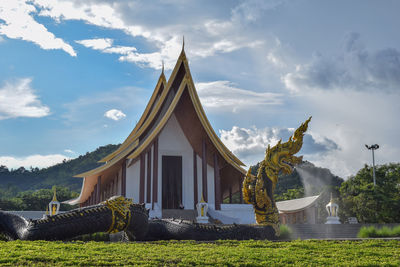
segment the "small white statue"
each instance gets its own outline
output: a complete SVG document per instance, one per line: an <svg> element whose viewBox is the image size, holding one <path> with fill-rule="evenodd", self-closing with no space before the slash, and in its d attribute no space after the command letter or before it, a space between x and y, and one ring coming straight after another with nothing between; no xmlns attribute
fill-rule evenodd
<svg viewBox="0 0 400 267"><path fill-rule="evenodd" d="M196 217L196 221L199 223L207 223L209 222L209 218L207 215L208 205L204 200L202 195L201 201L196 205L198 216Z"/></svg>

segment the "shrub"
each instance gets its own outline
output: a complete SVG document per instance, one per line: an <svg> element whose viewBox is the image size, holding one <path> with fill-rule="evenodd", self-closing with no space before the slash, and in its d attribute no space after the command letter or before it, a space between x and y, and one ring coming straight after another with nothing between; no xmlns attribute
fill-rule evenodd
<svg viewBox="0 0 400 267"><path fill-rule="evenodd" d="M359 238L379 237L400 237L400 226L397 226L391 229L391 228L385 226L379 229L373 226L369 226L371 227L362 227L359 232L358 235Z"/></svg>
<svg viewBox="0 0 400 267"><path fill-rule="evenodd" d="M279 239L283 240L288 239L290 239L290 237L292 233L291 229L286 225L282 225L281 223L280 228L280 234Z"/></svg>

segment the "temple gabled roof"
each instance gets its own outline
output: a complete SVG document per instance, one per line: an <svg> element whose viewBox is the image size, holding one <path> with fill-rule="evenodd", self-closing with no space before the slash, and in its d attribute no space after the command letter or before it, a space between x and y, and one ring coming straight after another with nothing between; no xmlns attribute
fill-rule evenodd
<svg viewBox="0 0 400 267"><path fill-rule="evenodd" d="M275 202L279 211L279 213L290 213L300 211L305 209L311 206L316 203L316 202L320 196L321 195L314 195L316 196L312 196L301 198L289 200Z"/></svg>
<svg viewBox="0 0 400 267"><path fill-rule="evenodd" d="M118 163L125 158L133 159L140 155L160 132L172 114L184 90L187 89L196 112L205 131L215 147L223 158L240 172L245 173L245 170L240 166L245 166L221 141L214 131L205 114L196 91L195 86L190 71L184 49L182 51L167 83L166 80L163 72L162 72L149 102L138 123L126 139L117 150L103 158L100 162L105 162L105 164L95 169L76 175L74 177L86 177L96 175L110 167ZM176 91L174 97L167 108L165 104L167 97L172 89ZM178 88L177 88L178 73L183 66L184 74ZM159 115L162 107L166 110L161 118L154 122L157 115ZM148 132L144 138L142 134Z"/></svg>
<svg viewBox="0 0 400 267"><path fill-rule="evenodd" d="M221 157L239 173L245 174L246 172L242 167L244 165L221 141L214 131L205 114L196 91L184 50L181 53L167 83L164 72L162 72L152 95L138 123L126 139L119 148L102 159L98 162L106 162L102 166L74 176L84 178L80 196L70 203L72 204L80 202L92 191L97 181L97 177L101 175L107 176L118 171L126 159L136 159L144 150L145 152L162 130L174 112L183 95L193 107L191 111L195 114L198 119L201 130L207 136L209 141Z"/></svg>

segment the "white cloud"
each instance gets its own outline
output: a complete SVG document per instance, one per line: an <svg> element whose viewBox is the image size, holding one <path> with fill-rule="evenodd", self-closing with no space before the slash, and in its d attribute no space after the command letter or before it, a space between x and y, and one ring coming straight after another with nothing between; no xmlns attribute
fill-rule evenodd
<svg viewBox="0 0 400 267"><path fill-rule="evenodd" d="M241 128L237 126L233 126L231 130L220 130L220 135L223 142L231 151L245 162L248 166L253 165L262 160L265 156L265 152L269 143L272 147L282 138L282 142L286 142L293 133L295 129L291 128L268 128L259 129L254 126L251 128ZM321 137L315 138L313 132L307 132L304 137L302 150L300 151L299 155L310 155L318 157L339 149L338 145L333 141L325 137Z"/></svg>
<svg viewBox="0 0 400 267"><path fill-rule="evenodd" d="M11 82L6 82L4 86L0 88L0 119L14 118L21 117L42 117L46 116L50 114L50 109L46 106L41 103L31 86L32 78L21 78L23 79L18 79Z"/></svg>
<svg viewBox="0 0 400 267"><path fill-rule="evenodd" d="M158 52L146 53L141 53L133 51L124 55L119 58L119 60L124 61L132 62L144 67L148 67L156 69L162 69L162 62L166 63L165 64L165 69L171 69L175 66L177 56L181 52L182 45L180 42L181 37L173 37L164 42L160 47Z"/></svg>
<svg viewBox="0 0 400 267"><path fill-rule="evenodd" d="M206 107L222 110L227 110L235 112L245 109L249 109L250 104L252 109L259 106L272 105L278 105L282 104L282 95L280 94L265 92L257 92L238 88L232 83L228 81L213 81L215 82L197 83L196 86L200 98L203 105Z"/></svg>
<svg viewBox="0 0 400 267"><path fill-rule="evenodd" d="M109 38L97 38L99 39L94 39L80 40L76 41L76 42L89 48L91 48L97 50L103 50L112 46L113 40Z"/></svg>
<svg viewBox="0 0 400 267"><path fill-rule="evenodd" d="M233 20L239 20L243 22L254 22L260 19L265 11L269 10L273 10L287 1L283 0L272 0L268 1L262 0L246 0L241 3L236 7L232 10L233 16Z"/></svg>
<svg viewBox="0 0 400 267"><path fill-rule="evenodd" d="M91 48L95 50L98 50L104 53L110 53L121 54L125 55L130 54L137 50L135 47L119 46L117 46L113 45L113 40L108 38L100 38L96 39L92 39L82 40L75 41L78 43L85 46L86 47Z"/></svg>
<svg viewBox="0 0 400 267"><path fill-rule="evenodd" d="M120 110L114 109L112 109L105 112L104 116L108 118L113 120L118 121L126 117L126 115Z"/></svg>
<svg viewBox="0 0 400 267"><path fill-rule="evenodd" d="M38 45L43 49L49 50L52 49L61 49L63 50L72 56L76 56L76 53L70 45L47 30L45 26L34 20L33 15L37 13L36 7L22 0L14 0L12 1L1 1L0 6L0 33L12 39L20 39L32 42Z"/></svg>
<svg viewBox="0 0 400 267"><path fill-rule="evenodd" d="M72 150L70 149L69 149L65 149L64 152L72 154L76 153Z"/></svg>
<svg viewBox="0 0 400 267"><path fill-rule="evenodd" d="M165 60L165 69L171 69L174 65L176 57L180 53L182 36L185 35L191 44L189 51L191 57L198 57L202 58L211 56L217 53L229 53L236 50L247 47L251 48L259 46L265 42L254 36L244 35L239 23L231 19L225 20L218 20L210 19L202 13L203 6L198 3L184 2L179 4L184 8L197 11L183 14L171 3L161 2L157 3L151 2L144 2L140 3L120 1L83 1L39 0L31 1L39 10L39 16L49 17L57 21L80 20L93 25L112 29L121 30L134 37L142 37L157 49L149 52L137 51L128 46L112 47L106 46L109 39L98 40L97 45L87 46L104 52L121 54L120 60L134 63L144 67L160 69L162 60ZM149 21L148 16L143 17L143 13L152 9L153 18ZM228 7L225 11L228 15L230 11ZM256 2L250 5L258 6Z"/></svg>
<svg viewBox="0 0 400 267"><path fill-rule="evenodd" d="M16 169L20 167L25 167L23 168L29 169L32 165L32 167L45 168L63 162L63 160L67 160L71 159L70 157L60 154L52 154L48 155L32 155L25 157L0 156L0 165L4 165L8 167L10 169Z"/></svg>
<svg viewBox="0 0 400 267"><path fill-rule="evenodd" d="M307 155L307 159L311 161L318 166L325 167L331 169L333 173L342 177L346 178L350 175L354 174L366 164L371 164L371 152L366 149L364 145L377 143L381 146L376 155L376 163L381 164L392 162L397 162L400 157L400 152L397 140L400 129L400 125L397 123L400 112L400 93L379 91L333 90L314 90L303 94L302 96L298 96L298 101L303 104L297 108L309 114L313 114L313 119L311 122L313 137L317 140L322 136L334 141L340 149L331 151L322 155Z"/></svg>
<svg viewBox="0 0 400 267"><path fill-rule="evenodd" d="M164 62L164 68L168 70L172 69L176 63L176 59L182 48L182 36L173 36L159 44L158 51L147 53L139 52L136 47L128 46L121 46L112 44L115 41L109 38L104 38L81 40L77 40L76 42L89 48L100 51L104 53L120 54L119 60L122 61L132 62L142 67L147 67L155 69L162 69L162 62ZM246 43L242 42L236 42L229 40L220 40L213 43L207 43L198 48L195 43L191 50L191 56L203 58L210 56L218 52L224 53L228 53L244 47L256 47L263 43L259 41L254 41Z"/></svg>
<svg viewBox="0 0 400 267"><path fill-rule="evenodd" d="M352 33L346 36L343 51L338 55L330 58L316 53L310 63L298 65L295 71L287 74L282 77L283 82L287 88L295 92L300 92L306 90L314 90L345 89L358 90L362 91L369 90L395 91L400 89L400 51L396 49L392 48L383 49L372 51L367 50L361 42L359 34Z"/></svg>

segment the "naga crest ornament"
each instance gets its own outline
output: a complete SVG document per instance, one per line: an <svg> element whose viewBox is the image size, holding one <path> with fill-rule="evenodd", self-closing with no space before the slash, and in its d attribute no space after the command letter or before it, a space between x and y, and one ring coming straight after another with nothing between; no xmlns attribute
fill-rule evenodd
<svg viewBox="0 0 400 267"><path fill-rule="evenodd" d="M268 145L265 158L259 165L257 176L251 175L251 167L248 171L243 182L243 197L245 202L253 205L255 213L255 217L257 224L264 225L270 225L275 229L276 235L279 235L279 214L273 196L278 179L278 174L289 174L293 172L293 166L301 162L302 160L302 156L294 156L294 154L298 153L302 147L304 134L307 130L311 117L303 123L296 129L294 133L287 142L283 143L280 141L274 146L272 148Z"/></svg>

